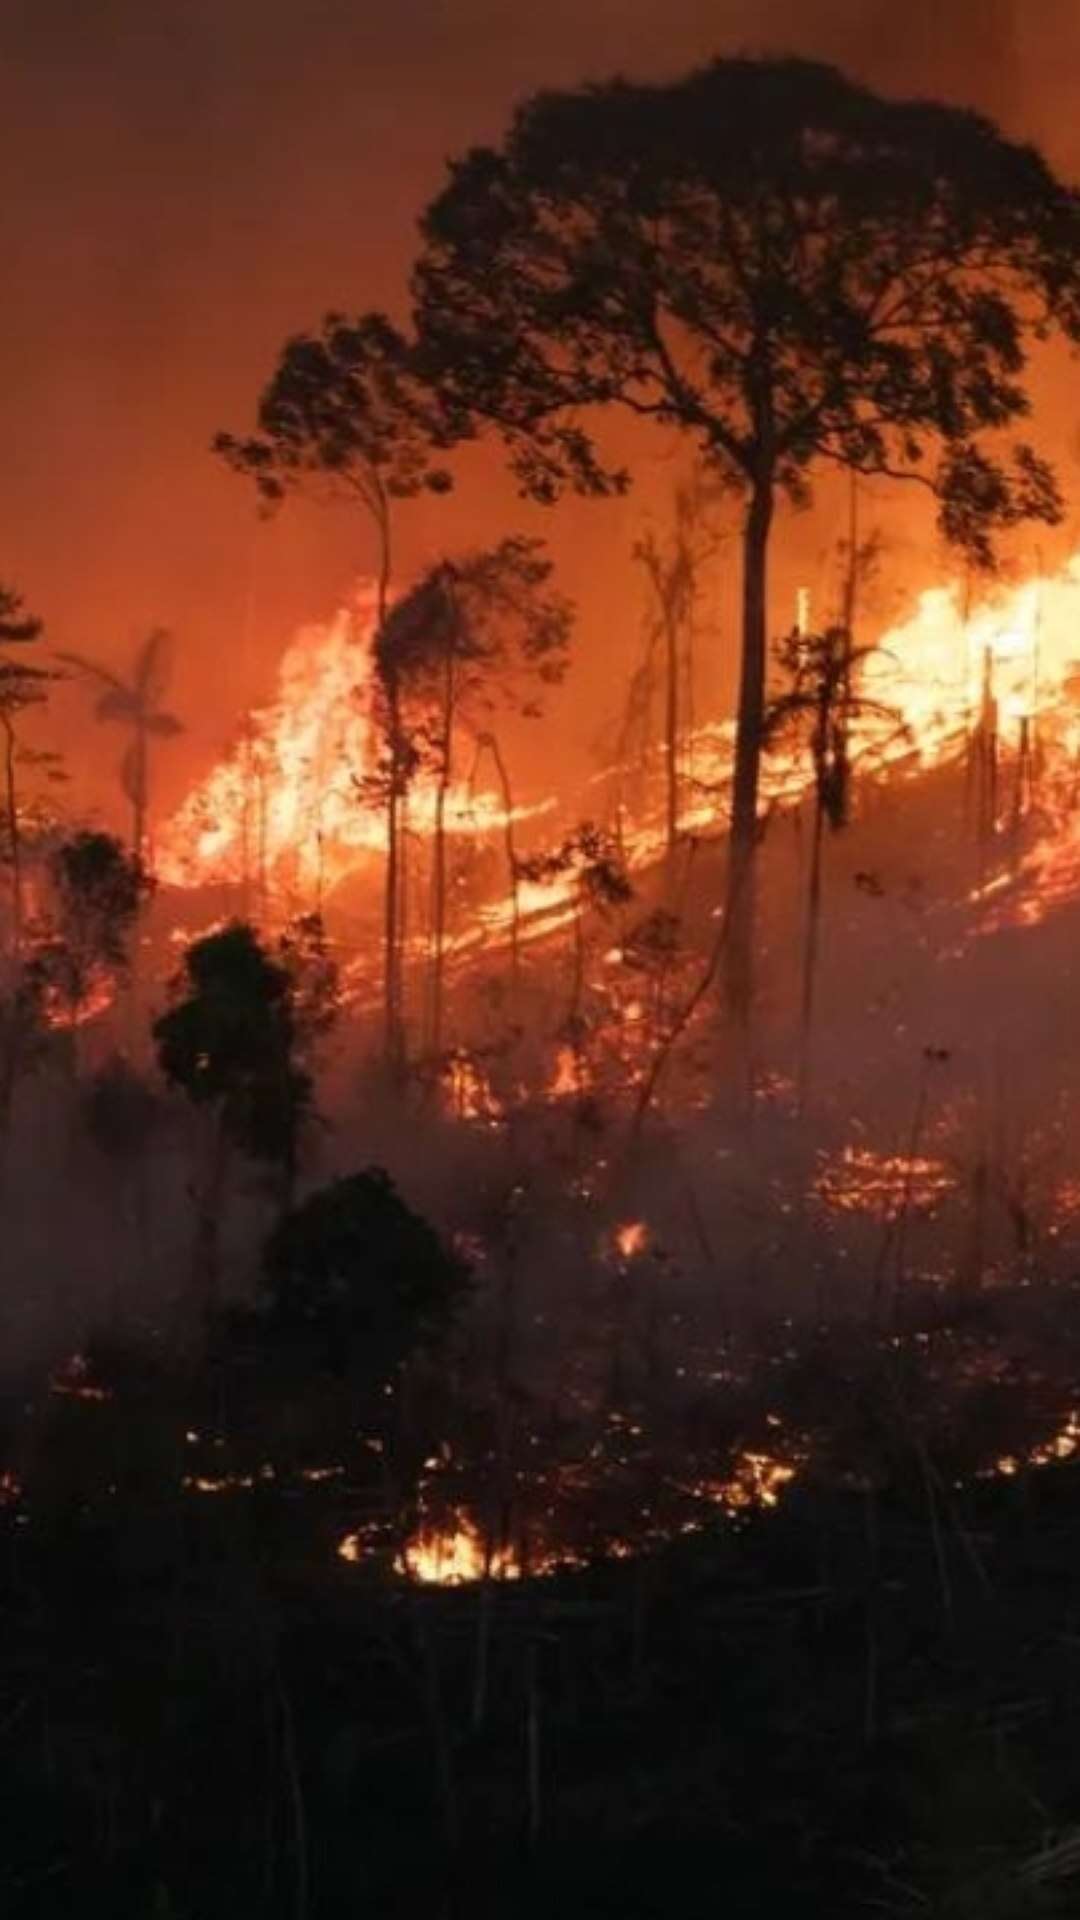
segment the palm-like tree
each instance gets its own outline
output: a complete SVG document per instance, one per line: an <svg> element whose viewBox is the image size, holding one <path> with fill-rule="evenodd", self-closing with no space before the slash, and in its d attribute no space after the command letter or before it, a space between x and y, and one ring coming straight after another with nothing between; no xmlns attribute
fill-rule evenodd
<svg viewBox="0 0 1080 1920"><path fill-rule="evenodd" d="M132 808L132 855L145 864L151 740L174 737L184 730L181 721L161 704L172 670L172 637L164 628L154 628L138 648L126 679L97 661L75 653L62 653L57 656L93 681L100 689L95 707L96 718L103 723L117 723L129 729L130 737L118 770L122 789Z"/></svg>

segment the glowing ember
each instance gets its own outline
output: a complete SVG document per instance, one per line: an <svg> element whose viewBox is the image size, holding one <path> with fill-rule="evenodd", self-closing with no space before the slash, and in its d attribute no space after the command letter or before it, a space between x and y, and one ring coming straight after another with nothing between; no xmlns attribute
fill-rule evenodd
<svg viewBox="0 0 1080 1920"><path fill-rule="evenodd" d="M887 1155L848 1145L834 1159L825 1158L813 1186L814 1197L832 1212L869 1215L886 1222L897 1219L904 1210L928 1213L955 1187L955 1179L941 1162L921 1156Z"/></svg>
<svg viewBox="0 0 1080 1920"><path fill-rule="evenodd" d="M649 1244L649 1230L646 1222L639 1220L622 1224L615 1229L613 1238L616 1250L621 1258L629 1260L641 1255L646 1251Z"/></svg>
<svg viewBox="0 0 1080 1920"><path fill-rule="evenodd" d="M757 1508L776 1508L784 1490L796 1478L796 1465L764 1453L750 1451L740 1455L734 1474L719 1488L719 1497L724 1507L737 1512Z"/></svg>
<svg viewBox="0 0 1080 1920"><path fill-rule="evenodd" d="M549 1098L553 1100L579 1098L589 1089L590 1077L587 1065L580 1053L568 1045L561 1045L557 1050L552 1077L547 1090Z"/></svg>
<svg viewBox="0 0 1080 1920"><path fill-rule="evenodd" d="M1072 1410L1060 1430L1047 1441L1036 1446L1022 1459L1015 1456L1004 1456L995 1463L997 1472L1007 1477L1015 1476L1023 1467L1043 1467L1068 1462L1080 1455L1080 1411Z"/></svg>
<svg viewBox="0 0 1080 1920"><path fill-rule="evenodd" d="M54 1395L93 1402L106 1402L112 1398L111 1391L93 1381L88 1360L80 1353L75 1353L50 1376L50 1390Z"/></svg>
<svg viewBox="0 0 1080 1920"><path fill-rule="evenodd" d="M461 1048L451 1054L444 1067L441 1079L444 1102L449 1113L456 1119L491 1122L499 1119L504 1109L494 1094L488 1079L473 1057Z"/></svg>

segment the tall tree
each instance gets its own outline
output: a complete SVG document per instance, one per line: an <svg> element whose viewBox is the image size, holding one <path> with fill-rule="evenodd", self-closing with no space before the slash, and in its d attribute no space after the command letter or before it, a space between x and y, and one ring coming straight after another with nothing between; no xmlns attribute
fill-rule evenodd
<svg viewBox="0 0 1080 1920"><path fill-rule="evenodd" d="M78 653L62 652L57 657L78 670L101 688L94 712L99 721L118 724L129 730L130 739L120 764L120 783L132 810L131 846L134 859L146 867L151 741L172 738L184 730L181 721L161 704L172 670L172 638L165 628L153 629L137 649L126 679L103 664Z"/></svg>
<svg viewBox="0 0 1080 1920"><path fill-rule="evenodd" d="M17 964L21 945L23 916L22 847L17 788L18 742L15 723L21 711L44 700L44 684L51 677L48 672L0 650L0 726L4 741L4 805L11 884L11 953ZM42 621L26 613L21 596L16 591L0 583L0 649L23 646L40 638Z"/></svg>
<svg viewBox="0 0 1080 1920"><path fill-rule="evenodd" d="M389 611L393 563L392 503L426 491L446 492L451 478L435 456L469 429L463 417L454 423L417 377L411 351L383 315L369 314L354 320L330 313L318 333L290 338L259 403L256 435L244 438L222 432L213 446L236 469L254 479L265 506L273 508L291 491L301 490L344 501L361 513L375 537L376 626L381 630ZM388 1066L399 1071L404 1054L399 943L401 806L408 771L399 686L392 673L382 675L380 690L388 763L386 774L387 853L384 918L384 1048Z"/></svg>
<svg viewBox="0 0 1080 1920"><path fill-rule="evenodd" d="M491 715L501 703L535 718L541 689L559 682L564 675L573 614L570 603L550 586L552 566L539 541L511 535L492 548L445 560L430 570L391 611L378 639L376 654L380 675L397 683L414 716L413 738L419 730L426 742L435 780L431 918L432 958L428 1042L436 1061L442 1050L447 891L446 812L453 777L455 736L462 725L477 742L488 733Z"/></svg>
<svg viewBox="0 0 1080 1920"><path fill-rule="evenodd" d="M299 1054L297 966L292 949L280 961L265 950L251 927L236 922L193 943L186 953L170 1006L152 1028L162 1073L208 1119L202 1137L202 1165L197 1184L197 1220L193 1279L196 1297L206 1311L217 1306L220 1226L230 1159L236 1149L277 1175L283 1212L292 1202L301 1130L311 1106L312 1079Z"/></svg>
<svg viewBox="0 0 1080 1920"><path fill-rule="evenodd" d="M59 842L48 859L54 902L52 937L43 941L35 957L59 1011L74 1035L96 989L130 972L132 937L138 913L149 886L143 867L114 835L86 828Z"/></svg>
<svg viewBox="0 0 1080 1920"><path fill-rule="evenodd" d="M1055 521L1061 505L1052 472L1028 445L1008 446L1003 435L1029 411L1024 375L1032 344L1056 330L1080 340L1080 197L1057 181L1036 151L1008 142L987 119L950 106L882 99L829 67L803 61L720 60L673 85L610 84L533 98L521 107L501 148L468 152L423 220L424 244L414 280L419 348L448 405L502 434L524 488L547 501L571 487L596 494L625 487L628 475L603 456L593 436L599 410L614 407L692 435L708 463L744 499L742 631L725 944L728 996L745 1016L752 990L753 875L766 696L767 566L778 500L805 503L813 475L830 466L918 482L936 498L943 534L985 566L999 531L1029 516Z"/></svg>
<svg viewBox="0 0 1080 1920"><path fill-rule="evenodd" d="M860 670L874 649L856 647L848 625L835 625L818 634L794 630L778 647L779 663L787 684L769 704L765 721L766 742L789 730L801 736L812 770L811 823L801 973L797 1089L800 1109L805 1108L810 1088L812 1034L820 941L825 830L840 833L849 823L853 766L853 728L860 719L871 719L884 724L895 735L905 730L899 712L862 694L859 684ZM844 592L848 614L854 614L855 589Z"/></svg>
<svg viewBox="0 0 1080 1920"><path fill-rule="evenodd" d="M646 658L631 687L631 707L648 722L655 692L655 653L659 647L662 661L660 680L665 760L665 834L669 887L672 881L679 833L681 794L680 759L691 675L691 649L702 571L719 550L725 536L709 520L715 485L710 490L704 474L698 472L676 485L670 529L662 540L651 529L636 542L633 556L643 567L651 590L646 625Z"/></svg>

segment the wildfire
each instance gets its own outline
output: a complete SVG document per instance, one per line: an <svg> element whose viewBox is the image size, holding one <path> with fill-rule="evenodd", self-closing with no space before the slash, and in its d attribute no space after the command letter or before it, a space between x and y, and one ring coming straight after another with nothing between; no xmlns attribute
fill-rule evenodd
<svg viewBox="0 0 1080 1920"><path fill-rule="evenodd" d="M376 621L375 590L367 585L327 624L304 627L287 649L280 666L275 700L249 715L240 740L189 795L159 836L155 865L160 880L177 887L193 887L209 883L254 884L261 890L292 897L317 895L386 850L386 820L373 790L379 782L382 747L375 712L372 648ZM460 786L452 791L444 818L448 833L477 834L505 828L507 815L499 796ZM409 827L414 834L432 832L436 797L431 783L419 779L409 794Z"/></svg>
<svg viewBox="0 0 1080 1920"><path fill-rule="evenodd" d="M851 1214L867 1214L889 1223L905 1211L929 1213L956 1185L953 1177L941 1162L922 1156L886 1155L848 1144L835 1159L822 1156L823 1164L813 1184L814 1197L830 1211Z"/></svg>
<svg viewBox="0 0 1080 1920"><path fill-rule="evenodd" d="M996 837L1030 800L1046 830L1018 853L1012 882L999 893L976 888L972 900L991 908L986 925L1037 921L1060 898L1080 890L1080 815L1077 770L1080 743L1080 553L1055 574L1031 579L970 610L957 584L922 593L909 618L880 635L859 634L860 644L878 643L858 667L860 701L851 718L850 758L860 773L909 777L968 755L974 768L982 745L995 771L985 830ZM380 776L381 743L373 696L374 590L367 586L326 625L303 628L283 655L275 699L249 717L239 741L197 787L159 834L156 865L168 884L252 883L271 895L312 897L385 853L385 823L375 790ZM551 933L577 912L572 875L541 881L520 880L515 901L507 893L477 906L472 935L456 935L453 944L506 935L512 923L534 935ZM685 745L695 769L695 796L687 794L681 824L686 834L717 826L718 797L731 784L734 726L725 721L699 726ZM806 750L777 743L765 758L762 789L764 804L796 804L814 777ZM499 794L454 788L445 820L451 834L501 833L508 820ZM628 863L637 869L662 855L664 834L658 799L622 825ZM430 783L418 776L408 800L410 835L419 840L433 831L436 798ZM568 1047L561 1051L551 1096L580 1094L579 1068ZM554 808L552 799L513 812L515 819Z"/></svg>

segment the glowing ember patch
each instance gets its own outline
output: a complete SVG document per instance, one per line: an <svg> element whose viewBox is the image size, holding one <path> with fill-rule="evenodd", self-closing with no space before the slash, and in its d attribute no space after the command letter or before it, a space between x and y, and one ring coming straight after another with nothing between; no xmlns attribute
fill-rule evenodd
<svg viewBox="0 0 1080 1920"><path fill-rule="evenodd" d="M747 1452L740 1457L734 1475L721 1487L720 1496L723 1504L731 1510L740 1511L759 1507L776 1508L784 1490L796 1477L797 1467L793 1464L764 1453Z"/></svg>
<svg viewBox="0 0 1080 1920"><path fill-rule="evenodd" d="M494 1121L501 1117L503 1110L502 1105L493 1093L489 1080L477 1063L467 1052L459 1049L452 1054L447 1062L442 1075L442 1090L446 1109L456 1119L476 1121Z"/></svg>
<svg viewBox="0 0 1080 1920"><path fill-rule="evenodd" d="M421 1530L404 1546L398 1570L422 1584L453 1586L475 1582L487 1577L500 1580L515 1580L521 1578L521 1567L511 1554L495 1550L489 1553L480 1534L466 1515L459 1515L455 1526L447 1531Z"/></svg>
<svg viewBox="0 0 1080 1920"><path fill-rule="evenodd" d="M50 1389L53 1394L90 1402L106 1402L113 1398L110 1390L93 1381L87 1359L81 1353L75 1353L50 1377Z"/></svg>
<svg viewBox="0 0 1080 1920"><path fill-rule="evenodd" d="M630 1259L640 1256L647 1250L650 1239L649 1230L646 1222L639 1220L622 1224L616 1228L613 1236L616 1250L623 1259Z"/></svg>
<svg viewBox="0 0 1080 1920"><path fill-rule="evenodd" d="M113 1004L115 993L115 981L100 975L88 987L86 992L74 1006L51 985L44 994L43 1010L47 1025L55 1031L69 1031L86 1025L107 1011Z"/></svg>
<svg viewBox="0 0 1080 1920"><path fill-rule="evenodd" d="M815 1198L831 1212L868 1215L887 1222L897 1219L904 1210L929 1213L955 1188L955 1179L941 1162L921 1156L887 1155L847 1145L836 1158L825 1160L812 1188Z"/></svg>
<svg viewBox="0 0 1080 1920"><path fill-rule="evenodd" d="M586 1064L579 1054L570 1046L564 1045L557 1050L554 1071L547 1090L549 1099L562 1099L579 1097L588 1090L590 1078Z"/></svg>
<svg viewBox="0 0 1080 1920"><path fill-rule="evenodd" d="M1005 1477L1015 1477L1023 1467L1038 1468L1067 1463L1080 1455L1080 1410L1073 1409L1069 1414L1059 1431L1048 1440L1034 1447L1023 1458L1013 1455L1003 1456L996 1461L994 1471Z"/></svg>

